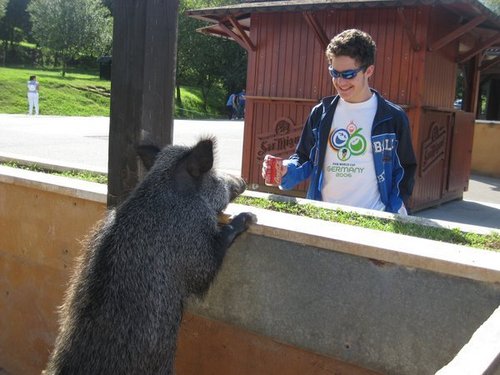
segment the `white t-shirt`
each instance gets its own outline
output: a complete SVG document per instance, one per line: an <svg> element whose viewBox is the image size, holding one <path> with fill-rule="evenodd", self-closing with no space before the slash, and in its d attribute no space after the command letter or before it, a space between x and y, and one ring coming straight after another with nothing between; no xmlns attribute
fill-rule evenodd
<svg viewBox="0 0 500 375"><path fill-rule="evenodd" d="M330 130L323 168L322 199L328 202L377 210L385 210L385 205L381 202L374 166L371 133L373 122L377 107L377 97L373 94L369 100L359 103L350 103L340 99L335 112Z"/></svg>
<svg viewBox="0 0 500 375"><path fill-rule="evenodd" d="M36 93L37 91L37 85L38 85L36 81L31 81L30 79L27 84L29 94L30 93Z"/></svg>

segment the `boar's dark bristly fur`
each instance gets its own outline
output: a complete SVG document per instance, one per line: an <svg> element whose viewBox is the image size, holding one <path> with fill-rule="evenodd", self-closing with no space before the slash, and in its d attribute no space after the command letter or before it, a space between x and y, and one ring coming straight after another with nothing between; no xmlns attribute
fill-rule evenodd
<svg viewBox="0 0 500 375"><path fill-rule="evenodd" d="M246 230L256 219L252 213L240 213L228 224L219 226L218 215L230 201L245 190L245 182L240 178L217 174L213 169L213 139L204 139L192 147L168 146L161 151L151 146L142 147L139 151L145 166L152 167L144 179L121 206L110 212L99 228L90 236L85 253L80 259L61 308L60 331L44 374L51 375L126 375L172 374L178 332L185 298L192 294L201 295L207 290L221 265L226 251L236 236Z"/></svg>

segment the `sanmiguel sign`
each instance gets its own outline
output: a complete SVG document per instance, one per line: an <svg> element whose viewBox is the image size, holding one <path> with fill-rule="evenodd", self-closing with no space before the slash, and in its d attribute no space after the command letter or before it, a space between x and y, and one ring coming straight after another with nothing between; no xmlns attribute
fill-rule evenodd
<svg viewBox="0 0 500 375"><path fill-rule="evenodd" d="M447 139L447 128L445 124L441 124L437 122L433 122L431 125L428 138L424 140L422 145L421 162L421 174L424 175L430 170L438 163L444 159L445 155Z"/></svg>
<svg viewBox="0 0 500 375"><path fill-rule="evenodd" d="M300 139L301 127L297 127L290 118L280 118L275 123L273 132L263 134L257 137L258 140L257 145L258 148L257 153L257 160L262 161L266 154L270 154L286 158L295 151L295 147L299 140Z"/></svg>

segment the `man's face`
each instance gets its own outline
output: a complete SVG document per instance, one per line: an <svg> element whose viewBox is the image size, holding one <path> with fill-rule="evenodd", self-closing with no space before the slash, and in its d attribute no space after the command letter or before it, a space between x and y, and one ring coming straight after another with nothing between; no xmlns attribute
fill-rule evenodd
<svg viewBox="0 0 500 375"><path fill-rule="evenodd" d="M346 79L341 76L337 78L331 78L334 86L341 98L348 102L354 103L363 102L369 99L372 95L368 83L368 79L373 73L375 66L371 65L366 67L365 71L362 70L357 72L356 76L350 79ZM346 56L336 56L331 59L330 63L332 68L336 71L341 73L346 71L359 69L360 67L353 58Z"/></svg>

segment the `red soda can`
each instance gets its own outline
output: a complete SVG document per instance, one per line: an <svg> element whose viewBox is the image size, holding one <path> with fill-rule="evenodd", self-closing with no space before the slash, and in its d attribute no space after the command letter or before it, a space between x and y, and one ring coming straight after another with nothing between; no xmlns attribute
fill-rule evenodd
<svg viewBox="0 0 500 375"><path fill-rule="evenodd" d="M270 155L266 155L266 162L267 166L265 176L265 184L269 186L278 186L281 184L282 174L282 168L283 158L277 157Z"/></svg>

